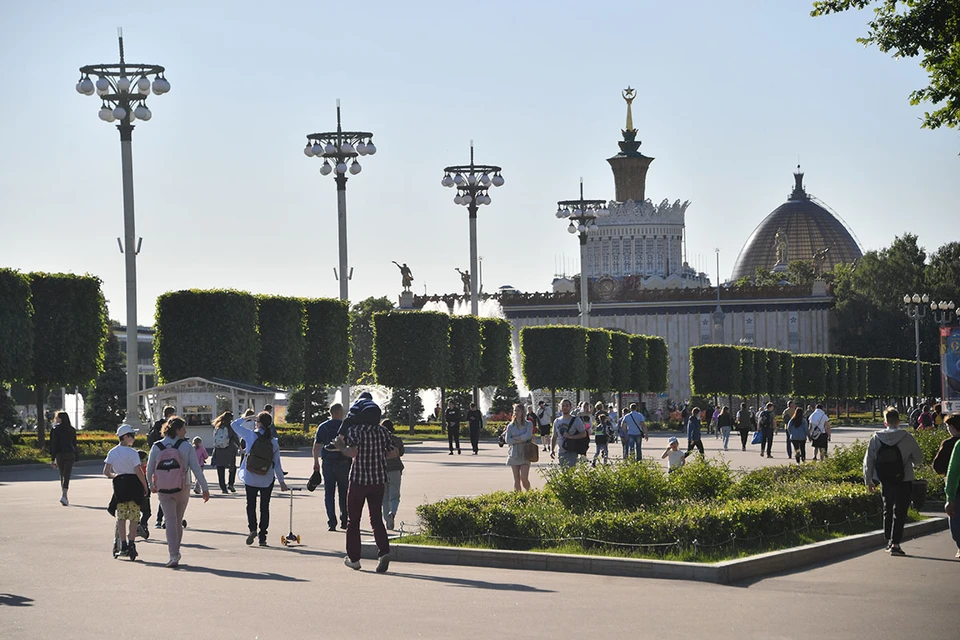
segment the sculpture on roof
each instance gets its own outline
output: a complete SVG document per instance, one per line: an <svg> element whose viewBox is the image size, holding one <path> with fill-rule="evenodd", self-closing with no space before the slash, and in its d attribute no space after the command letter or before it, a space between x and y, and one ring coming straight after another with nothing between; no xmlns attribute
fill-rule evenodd
<svg viewBox="0 0 960 640"><path fill-rule="evenodd" d="M414 278L413 278L411 269L404 263L401 265L395 261L392 261L400 270L402 281L402 286L404 291L409 291Z"/></svg>
<svg viewBox="0 0 960 640"><path fill-rule="evenodd" d="M774 240L776 255L777 264L787 264L787 239L785 234L782 229L778 228Z"/></svg>

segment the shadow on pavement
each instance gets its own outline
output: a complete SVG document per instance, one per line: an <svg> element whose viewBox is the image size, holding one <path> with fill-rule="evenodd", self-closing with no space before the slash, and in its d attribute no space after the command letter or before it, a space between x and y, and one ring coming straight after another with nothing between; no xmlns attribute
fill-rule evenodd
<svg viewBox="0 0 960 640"><path fill-rule="evenodd" d="M34 606L31 604L35 601L28 597L5 593L0 594L0 606L12 606L17 607Z"/></svg>
<svg viewBox="0 0 960 640"><path fill-rule="evenodd" d="M439 582L446 583L456 586L501 591L518 591L536 593L555 593L555 591L514 583L499 583L476 580L465 579L394 572L389 572L384 575L396 577Z"/></svg>
<svg viewBox="0 0 960 640"><path fill-rule="evenodd" d="M957 564L958 562L957 558L940 557L926 556L920 555L916 555L908 553L905 557L914 559L947 562Z"/></svg>
<svg viewBox="0 0 960 640"><path fill-rule="evenodd" d="M260 573L223 569L193 565L181 564L174 570L186 572L207 573L220 577L253 580L267 580L289 582L309 582L306 580L302 579L275 573ZM145 562L144 566L165 568L164 563L156 562Z"/></svg>

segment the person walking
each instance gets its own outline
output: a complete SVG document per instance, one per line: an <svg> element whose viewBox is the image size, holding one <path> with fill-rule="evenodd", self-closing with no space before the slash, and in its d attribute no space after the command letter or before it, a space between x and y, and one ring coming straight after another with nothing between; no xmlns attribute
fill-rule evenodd
<svg viewBox="0 0 960 640"><path fill-rule="evenodd" d="M581 419L572 414L572 402L568 399L563 399L560 404L561 414L554 422L551 443L551 458L557 457L557 449L559 444L559 452L558 463L560 467L571 467L577 464L580 455L579 450L585 452L582 445L578 448L576 444L567 443L570 441L582 440L589 437Z"/></svg>
<svg viewBox="0 0 960 640"><path fill-rule="evenodd" d="M775 425L774 406L773 402L768 402L763 411L761 411L758 420L758 427L761 433L761 449L760 453L761 457L765 456L772 459L772 448Z"/></svg>
<svg viewBox="0 0 960 640"><path fill-rule="evenodd" d="M530 464L526 457L525 450L526 444L533 442L535 435L532 423L526 419L524 408L522 404L515 404L511 421L507 425L505 436L505 441L509 445L506 463L512 469L515 491L530 490L529 472Z"/></svg>
<svg viewBox="0 0 960 640"><path fill-rule="evenodd" d="M614 425L607 413L601 411L596 414L594 429L594 436L595 452L591 464L595 468L598 457L602 457L603 464L607 464L609 460L609 442L615 430Z"/></svg>
<svg viewBox="0 0 960 640"><path fill-rule="evenodd" d="M623 459L628 460L632 451L635 456L636 461L642 460L642 443L644 439L649 439L644 415L639 411L637 403L630 403L628 412L621 421L621 433L624 434Z"/></svg>
<svg viewBox="0 0 960 640"><path fill-rule="evenodd" d="M144 473L140 465L140 457L133 446L137 431L131 425L123 424L116 430L119 444L110 450L104 460L103 475L112 480L113 493L110 505L116 517L114 529L114 557L126 556L135 561L138 556L135 541L140 514L140 504L148 490Z"/></svg>
<svg viewBox="0 0 960 640"><path fill-rule="evenodd" d="M797 408L798 408L795 402L791 400L781 415L781 423L785 434L786 442L786 453L788 459L792 457L792 442L788 426L790 421L795 414Z"/></svg>
<svg viewBox="0 0 960 640"><path fill-rule="evenodd" d="M163 428L169 418L176 414L176 408L170 405L163 406L161 414L163 416L155 422L147 434L147 444L150 449L159 441L163 439ZM155 528L162 528L164 525L164 518L163 509L158 498L158 504Z"/></svg>
<svg viewBox="0 0 960 640"><path fill-rule="evenodd" d="M456 445L456 451L459 456L461 452L459 438L460 432L461 413L455 404L451 399L444 414L444 421L446 425L448 438L448 443L450 451L448 455L453 455L454 451L454 445Z"/></svg>
<svg viewBox="0 0 960 640"><path fill-rule="evenodd" d="M953 446L948 461L945 482L945 512L948 516L951 535L958 548L955 557L960 559L960 510L956 509L960 499L960 447ZM949 416L945 421L953 434L960 433L960 415Z"/></svg>
<svg viewBox="0 0 960 640"><path fill-rule="evenodd" d="M728 451L728 447L731 431L733 427L733 419L728 406L724 406L721 410L717 418L717 425L722 439L723 449Z"/></svg>
<svg viewBox="0 0 960 640"><path fill-rule="evenodd" d="M686 426L688 446L687 452L692 451L695 447L703 458L705 456L704 447L702 441L702 426L700 420L700 416L701 412L699 407L694 407Z"/></svg>
<svg viewBox="0 0 960 640"><path fill-rule="evenodd" d="M246 444L245 456L239 470L239 478L245 484L248 533L245 544L251 545L256 537L260 547L268 546L267 539L270 516L270 503L275 479L279 484L280 491L287 491L280 456L279 441L273 434L272 418L268 412L262 412L256 416L256 428L251 430L239 425L233 428ZM257 500L259 496L259 523L257 516Z"/></svg>
<svg viewBox="0 0 960 640"><path fill-rule="evenodd" d="M394 425L391 420L385 419L380 423L390 434L391 444L397 452L396 457L385 457L386 479L383 502L383 513L386 529L395 530L395 518L399 508L402 477L404 466L402 459L405 451L404 443L395 433Z"/></svg>
<svg viewBox="0 0 960 640"><path fill-rule="evenodd" d="M805 443L809 433L807 420L804 417L801 409L798 406L794 411L793 415L789 420L787 424L787 433L792 443L795 459L798 465L806 461Z"/></svg>
<svg viewBox="0 0 960 640"><path fill-rule="evenodd" d="M186 439L186 426L184 420L173 415L164 423L162 433L163 438L151 447L148 459L146 475L149 489L158 495L160 506L166 514L166 536L169 555L169 559L165 566L169 568L177 567L181 558L180 549L185 521L184 517L190 495L189 487L186 481L188 467L192 470L201 486L203 501L209 501L209 490L193 446Z"/></svg>
<svg viewBox="0 0 960 640"><path fill-rule="evenodd" d="M960 438L960 414L955 414L945 419L945 423L950 437L947 438L942 441L934 457L931 465L935 472L942 477L947 474L949 462L952 452Z"/></svg>
<svg viewBox="0 0 960 640"><path fill-rule="evenodd" d="M578 410L579 411L578 415L584 426L588 435L593 431L593 409L589 402L585 401L580 403Z"/></svg>
<svg viewBox="0 0 960 640"><path fill-rule="evenodd" d="M685 459L691 455L691 450L683 451L679 450L678 439L675 437L670 437L668 441L668 448L661 454L661 459L667 459L668 463L668 474L672 473L682 467L685 463Z"/></svg>
<svg viewBox="0 0 960 640"><path fill-rule="evenodd" d="M480 434L483 423L483 414L480 412L475 403L471 403L465 417L468 424L469 434L473 455L478 455Z"/></svg>
<svg viewBox="0 0 960 640"><path fill-rule="evenodd" d="M329 531L336 531L338 521L335 500L339 503L340 514L339 521L341 529L347 529L347 495L350 460L335 449L329 446L335 439L342 425L343 405L335 402L330 408L330 418L319 425L316 433L312 451L314 463L313 470L321 472L324 485L324 501Z"/></svg>
<svg viewBox="0 0 960 640"><path fill-rule="evenodd" d="M338 451L352 460L350 468L347 501L348 513L345 566L358 571L361 567L360 521L365 502L367 506L370 522L378 552L377 573L387 572L390 561L390 546L382 516L382 508L387 477L386 458L399 456L397 449L393 446L390 432L380 424L381 414L380 407L370 399L360 398L351 406L342 426L342 433L332 443Z"/></svg>
<svg viewBox="0 0 960 640"><path fill-rule="evenodd" d="M745 451L750 432L756 428L756 417L747 407L746 403L741 403L740 408L736 415L736 426L740 436L741 441L742 451Z"/></svg>
<svg viewBox="0 0 960 640"><path fill-rule="evenodd" d="M237 468L236 459L239 446L239 437L230 425L234 418L232 412L226 411L214 419L213 447L212 464L217 470L219 485L223 494L236 492L234 486ZM229 469L229 476L226 474Z"/></svg>
<svg viewBox="0 0 960 640"><path fill-rule="evenodd" d="M810 436L814 450L814 460L819 453L820 460L826 460L828 443L831 438L831 430L829 417L823 409L822 403L818 403L815 409L810 415L808 419Z"/></svg>
<svg viewBox="0 0 960 640"><path fill-rule="evenodd" d="M542 400L538 402L536 414L539 425L539 433L541 440L542 450L546 451L550 450L548 444L551 436L552 416L552 410L546 406L546 402Z"/></svg>
<svg viewBox="0 0 960 640"><path fill-rule="evenodd" d="M914 480L914 467L923 463L923 453L912 434L899 428L900 424L899 411L889 406L884 413L885 429L875 432L869 442L863 463L864 482L870 491L875 491L877 481L881 484L884 536L889 554L899 556L906 555L900 547Z"/></svg>
<svg viewBox="0 0 960 640"><path fill-rule="evenodd" d="M79 459L79 451L77 443L76 429L72 425L68 413L59 410L54 416L54 425L50 433L49 448L51 455L51 466L59 471L61 494L60 502L62 506L69 506L68 495L70 481L74 464Z"/></svg>

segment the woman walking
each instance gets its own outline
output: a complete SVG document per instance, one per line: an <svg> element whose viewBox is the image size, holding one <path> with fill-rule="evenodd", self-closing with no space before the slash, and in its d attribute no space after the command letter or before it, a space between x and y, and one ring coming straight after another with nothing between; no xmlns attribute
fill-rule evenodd
<svg viewBox="0 0 960 640"><path fill-rule="evenodd" d="M278 439L273 436L272 418L269 413L261 412L256 417L256 427L254 431L238 425L233 428L246 444L245 456L240 468L239 475L245 485L246 495L246 510L248 525L247 545L252 545L255 538L259 538L259 546L263 547L268 546L267 539L270 516L270 502L275 478L282 492L289 490L284 481L284 474L281 464ZM259 519L259 530L257 515L257 501L258 495L260 500Z"/></svg>
<svg viewBox="0 0 960 640"><path fill-rule="evenodd" d="M792 443L795 459L798 465L806 460L805 449L805 445L808 434L808 423L804 416L802 408L798 406L787 425L788 435Z"/></svg>
<svg viewBox="0 0 960 640"><path fill-rule="evenodd" d="M533 442L534 434L532 423L526 420L524 406L520 404L515 404L512 419L506 428L505 440L509 447L509 452L506 464L512 468L515 491L530 490L529 472L530 464L526 457L525 450L525 444Z"/></svg>
<svg viewBox="0 0 960 640"><path fill-rule="evenodd" d="M740 436L741 441L742 451L745 451L749 435L756 427L756 419L754 413L747 408L746 403L741 403L740 408L736 415L736 426Z"/></svg>
<svg viewBox="0 0 960 640"><path fill-rule="evenodd" d="M58 411L55 416L53 429L50 434L50 450L52 459L51 466L59 470L60 482L62 492L60 503L64 506L68 506L68 490L73 466L78 458L78 452L76 431L72 425L68 414L64 411Z"/></svg>
<svg viewBox="0 0 960 640"><path fill-rule="evenodd" d="M171 568L177 567L181 558L180 549L182 538L185 512L190 498L189 486L187 482L187 468L191 469L202 489L203 502L209 501L209 490L194 448L186 438L186 425L182 418L173 415L163 426L162 431L163 438L151 447L147 465L147 478L149 489L158 495L159 502L166 516L166 536L169 555L169 559L165 566Z"/></svg>
<svg viewBox="0 0 960 640"><path fill-rule="evenodd" d="M385 486L382 511L386 529L394 530L396 514L399 506L402 475L404 467L401 458L404 454L404 443L395 433L392 421L388 419L384 419L381 424L390 434L391 445L398 451L398 456L386 458L385 464L387 479Z"/></svg>
<svg viewBox="0 0 960 640"><path fill-rule="evenodd" d="M727 451L731 432L733 425L733 420L728 406L724 406L717 417L717 426L721 435L723 444L723 449Z"/></svg>
<svg viewBox="0 0 960 640"><path fill-rule="evenodd" d="M236 462L239 439L232 427L233 415L229 410L214 419L213 424L215 428L213 436L213 447L212 464L217 470L219 485L223 494L236 492L234 485L237 467ZM229 481L227 481L227 472L229 468Z"/></svg>

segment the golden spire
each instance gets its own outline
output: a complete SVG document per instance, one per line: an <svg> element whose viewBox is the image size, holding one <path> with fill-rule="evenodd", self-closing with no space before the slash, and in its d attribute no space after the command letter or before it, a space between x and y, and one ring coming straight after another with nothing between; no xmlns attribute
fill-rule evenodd
<svg viewBox="0 0 960 640"><path fill-rule="evenodd" d="M627 104L627 111L625 131L635 131L632 118L632 102L636 96L636 90L628 86L623 92L622 95Z"/></svg>

